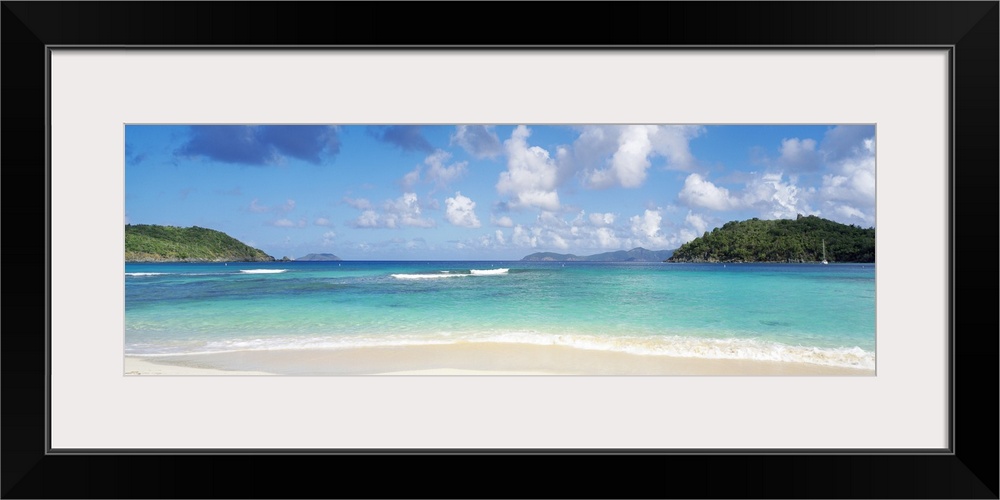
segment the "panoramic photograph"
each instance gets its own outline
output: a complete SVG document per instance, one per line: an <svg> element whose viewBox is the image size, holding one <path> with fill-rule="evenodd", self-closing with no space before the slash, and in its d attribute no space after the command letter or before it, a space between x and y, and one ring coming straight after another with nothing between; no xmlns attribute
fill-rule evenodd
<svg viewBox="0 0 1000 500"><path fill-rule="evenodd" d="M127 376L872 376L876 374L876 127L867 124L748 125L635 124L524 124L169 124L125 124L123 373Z"/></svg>

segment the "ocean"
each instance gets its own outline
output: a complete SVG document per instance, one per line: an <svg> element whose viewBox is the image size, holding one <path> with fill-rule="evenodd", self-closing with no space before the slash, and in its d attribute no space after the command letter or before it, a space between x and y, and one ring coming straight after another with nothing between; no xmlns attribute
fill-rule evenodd
<svg viewBox="0 0 1000 500"><path fill-rule="evenodd" d="M125 263L124 355L153 357L257 350L333 349L372 346L396 346L482 342L563 346L653 356L779 361L874 370L876 355L875 265L871 264L731 264L474 261L375 261L293 262L255 263Z"/></svg>

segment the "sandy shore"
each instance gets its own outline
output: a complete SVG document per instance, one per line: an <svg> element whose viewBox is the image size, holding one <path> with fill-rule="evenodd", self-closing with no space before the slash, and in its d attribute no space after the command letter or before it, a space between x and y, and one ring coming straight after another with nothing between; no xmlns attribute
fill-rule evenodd
<svg viewBox="0 0 1000 500"><path fill-rule="evenodd" d="M206 368L198 368L189 366L174 364L168 364L169 358L163 357L153 358L125 357L124 375L244 375L275 375L272 373L257 371L235 371Z"/></svg>
<svg viewBox="0 0 1000 500"><path fill-rule="evenodd" d="M874 376L874 370L834 367L801 363L668 357L579 349L564 346L488 343L457 343L444 345L427 345L396 347L371 347L347 349L322 349L247 351L195 355L125 358L125 375L289 375L308 376L331 375L493 375L497 376L566 375L600 376L613 375L646 376L679 375L718 376Z"/></svg>

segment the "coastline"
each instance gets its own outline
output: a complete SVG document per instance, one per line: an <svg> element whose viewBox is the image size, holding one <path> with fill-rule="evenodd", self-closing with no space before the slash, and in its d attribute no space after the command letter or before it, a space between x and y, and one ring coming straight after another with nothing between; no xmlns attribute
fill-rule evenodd
<svg viewBox="0 0 1000 500"><path fill-rule="evenodd" d="M342 349L306 349L239 351L205 354L158 356L125 356L124 375L243 375L344 376L370 375L417 376L471 376L475 375L518 376L558 375L565 376L875 376L875 370L792 362L677 357L634 354L549 345L465 342L449 344L382 347L362 347Z"/></svg>

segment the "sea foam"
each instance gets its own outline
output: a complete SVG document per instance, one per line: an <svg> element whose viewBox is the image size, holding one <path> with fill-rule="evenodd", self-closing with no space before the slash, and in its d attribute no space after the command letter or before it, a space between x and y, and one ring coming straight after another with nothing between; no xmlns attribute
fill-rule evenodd
<svg viewBox="0 0 1000 500"><path fill-rule="evenodd" d="M484 270L478 269L472 269L467 273L453 273L450 271L440 271L435 274L424 273L412 274L399 273L389 275L395 279L408 280L435 279L458 277L481 276L486 276L508 274L509 268L501 268L499 269L488 269Z"/></svg>
<svg viewBox="0 0 1000 500"><path fill-rule="evenodd" d="M470 270L470 274L479 276L486 275L494 275L507 274L509 270L508 268L501 268L497 269L493 269L483 270L474 269Z"/></svg>
<svg viewBox="0 0 1000 500"><path fill-rule="evenodd" d="M283 273L287 271L287 269L252 269L248 270L241 270L240 273L245 274L272 274Z"/></svg>
<svg viewBox="0 0 1000 500"><path fill-rule="evenodd" d="M446 274L443 272L438 274L391 274L391 278L392 277L396 279L407 280L432 279L436 279L458 277L469 276L464 274Z"/></svg>
<svg viewBox="0 0 1000 500"><path fill-rule="evenodd" d="M238 338L205 342L198 346L190 345L176 348L135 345L126 348L126 355L160 355L205 354L238 351L320 349L345 349L371 347L398 347L428 345L443 345L460 343L475 344L494 343L568 347L578 349L625 353L633 355L803 363L827 366L871 370L875 370L875 353L863 350L859 347L825 348L795 346L755 339L717 339L675 336L619 336L607 337L583 334L562 334L527 331L497 331L491 332L468 333L456 336L451 334L381 335L376 334L348 335L288 336L262 338Z"/></svg>

